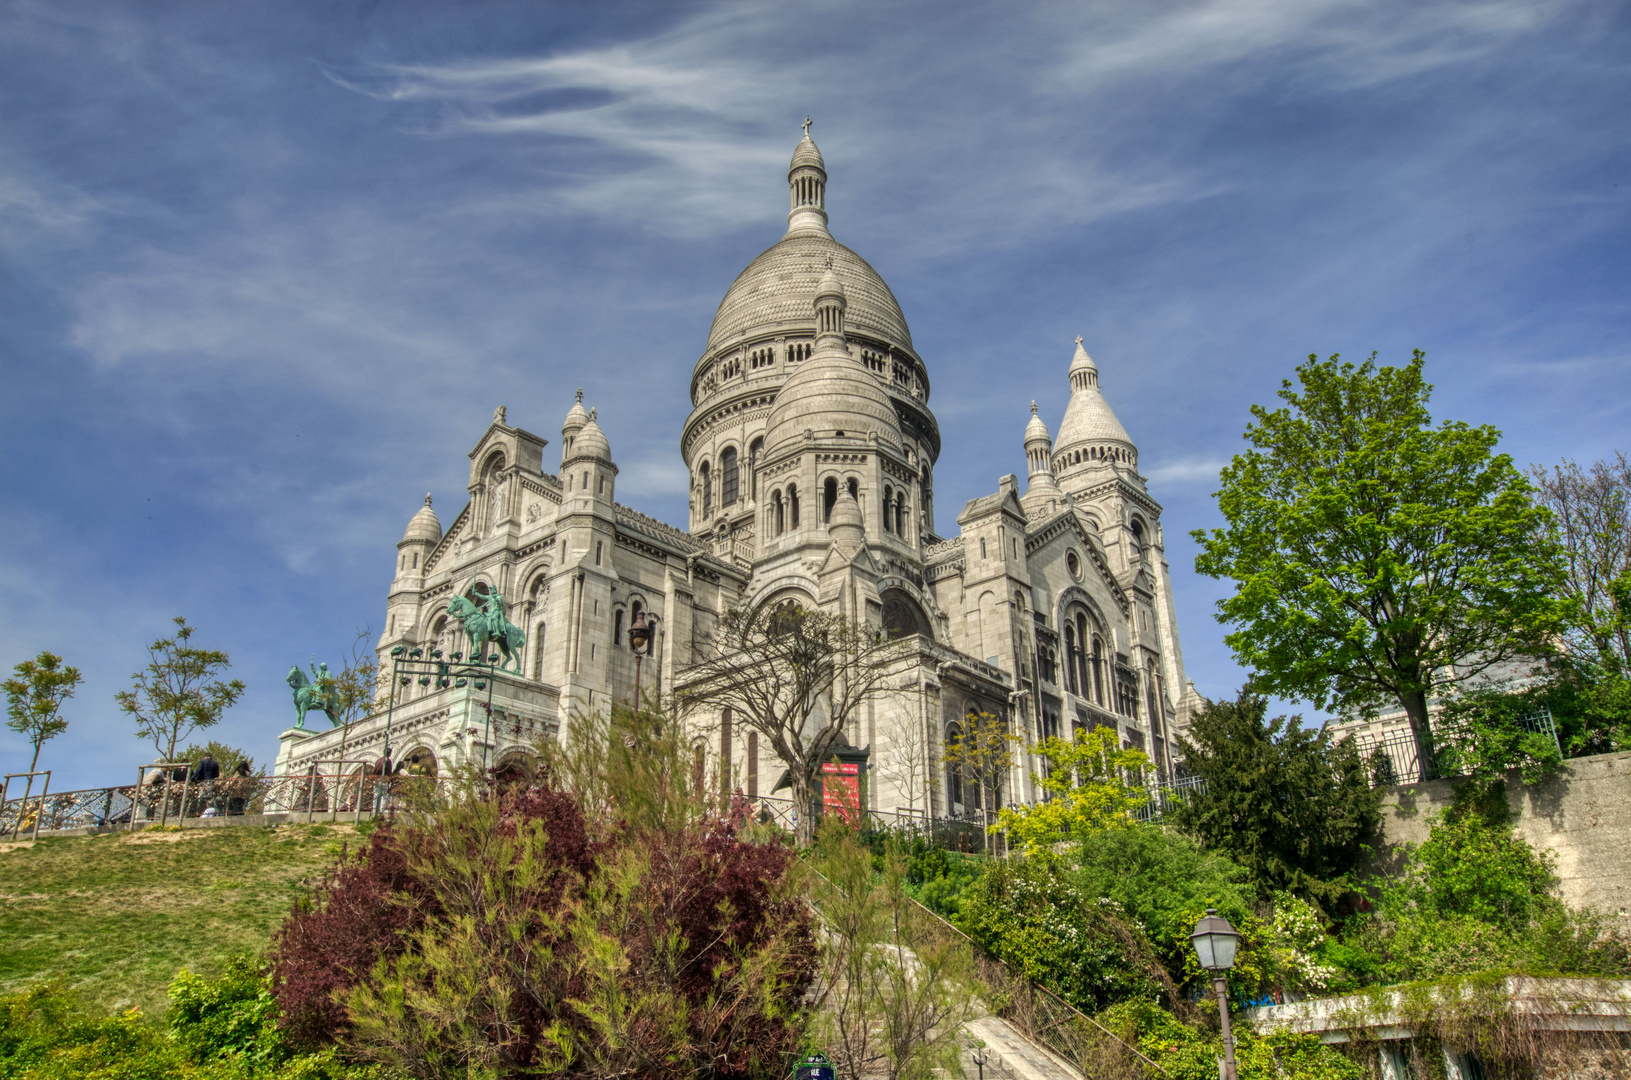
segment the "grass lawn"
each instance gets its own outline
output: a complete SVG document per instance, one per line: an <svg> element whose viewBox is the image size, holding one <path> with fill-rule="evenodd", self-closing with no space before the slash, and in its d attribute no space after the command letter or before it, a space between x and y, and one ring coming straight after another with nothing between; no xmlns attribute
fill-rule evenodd
<svg viewBox="0 0 1631 1080"><path fill-rule="evenodd" d="M360 838L350 825L286 825L278 827L224 827L171 832L150 831L42 840L33 846L0 845L0 992L11 992L34 980L62 978L89 1003L117 1010L137 1006L152 1017L164 1013L167 986L181 968L213 975L225 958L240 951L261 952L305 885L319 878L347 841L354 850Z"/></svg>

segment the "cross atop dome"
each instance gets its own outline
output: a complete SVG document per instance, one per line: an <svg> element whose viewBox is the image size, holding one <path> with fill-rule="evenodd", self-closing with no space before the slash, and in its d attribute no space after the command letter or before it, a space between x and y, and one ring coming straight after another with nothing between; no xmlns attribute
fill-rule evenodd
<svg viewBox="0 0 1631 1080"><path fill-rule="evenodd" d="M812 124L811 118L808 115L803 122L802 127L804 137L809 139L809 130Z"/></svg>

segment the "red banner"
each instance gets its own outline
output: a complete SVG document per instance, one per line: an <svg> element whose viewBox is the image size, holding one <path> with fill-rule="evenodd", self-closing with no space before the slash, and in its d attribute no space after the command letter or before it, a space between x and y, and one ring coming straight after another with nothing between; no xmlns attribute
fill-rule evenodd
<svg viewBox="0 0 1631 1080"><path fill-rule="evenodd" d="M823 777L823 807L825 812L835 814L850 825L858 825L860 817L859 765L854 763L843 764L830 762L820 766Z"/></svg>

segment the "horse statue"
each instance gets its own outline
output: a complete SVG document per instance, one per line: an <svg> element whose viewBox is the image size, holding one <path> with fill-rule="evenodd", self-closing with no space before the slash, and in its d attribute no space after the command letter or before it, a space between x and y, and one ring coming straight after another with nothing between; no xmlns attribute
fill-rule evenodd
<svg viewBox="0 0 1631 1080"><path fill-rule="evenodd" d="M339 726L341 709L340 696L326 665L313 665L311 679L295 664L291 668L286 680L293 693L293 700L297 714L295 728L304 729L307 711L315 710L325 714L333 726Z"/></svg>
<svg viewBox="0 0 1631 1080"><path fill-rule="evenodd" d="M464 596L456 596L449 605L448 612L450 616L459 620L469 641L472 656L480 654L487 642L495 643L505 658L498 670L503 670L513 663L515 674L521 674L521 658L526 636L521 628L508 621L505 615L505 603L499 591L493 588L486 596L486 601L481 607Z"/></svg>

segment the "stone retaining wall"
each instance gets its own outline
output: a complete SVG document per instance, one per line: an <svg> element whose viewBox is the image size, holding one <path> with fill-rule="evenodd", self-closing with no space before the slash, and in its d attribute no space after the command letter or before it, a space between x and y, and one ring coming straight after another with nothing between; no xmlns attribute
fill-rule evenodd
<svg viewBox="0 0 1631 1080"><path fill-rule="evenodd" d="M1570 759L1559 773L1531 788L1515 771L1507 777L1507 797L1518 832L1538 850L1553 852L1564 900L1572 906L1587 906L1631 920L1631 752ZM1453 780L1438 780L1388 788L1382 803L1385 843L1378 860L1382 868L1398 862L1403 844L1418 844L1427 838L1430 812L1448 807L1453 801Z"/></svg>

